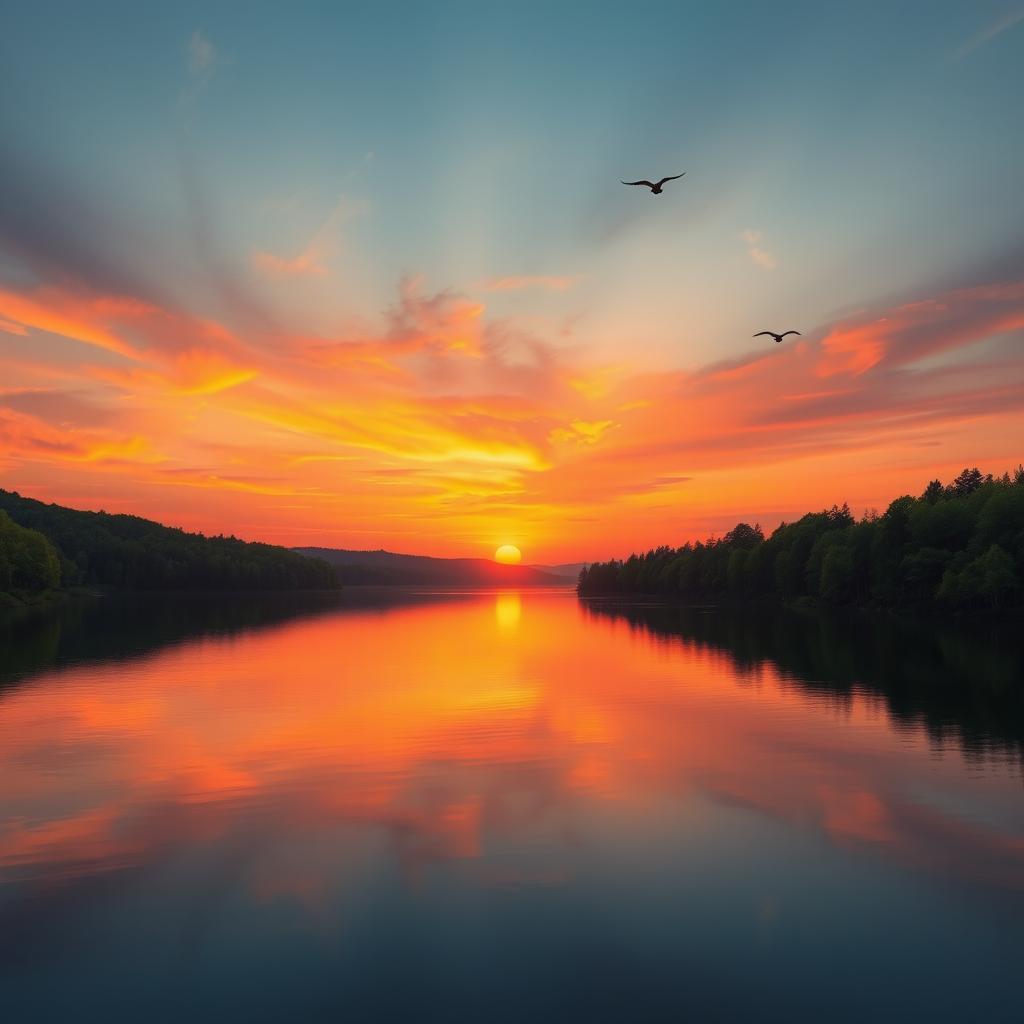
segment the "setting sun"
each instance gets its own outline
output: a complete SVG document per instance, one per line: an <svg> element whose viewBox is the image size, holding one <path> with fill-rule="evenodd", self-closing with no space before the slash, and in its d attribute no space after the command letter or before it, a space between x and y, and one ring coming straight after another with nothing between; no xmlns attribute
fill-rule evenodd
<svg viewBox="0 0 1024 1024"><path fill-rule="evenodd" d="M512 565L519 564L522 558L521 551L514 545L506 544L501 546L495 551L494 558L497 563Z"/></svg>

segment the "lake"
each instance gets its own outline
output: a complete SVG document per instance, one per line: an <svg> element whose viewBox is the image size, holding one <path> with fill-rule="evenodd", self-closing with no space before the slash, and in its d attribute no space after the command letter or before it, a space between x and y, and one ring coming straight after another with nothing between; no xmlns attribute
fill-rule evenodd
<svg viewBox="0 0 1024 1024"><path fill-rule="evenodd" d="M1024 657L1019 629L981 625L971 630L845 617L579 603L571 592L401 593L309 597L103 599L0 625L0 995L4 1022L93 1021L775 1021L1019 1020L1024 923Z"/></svg>

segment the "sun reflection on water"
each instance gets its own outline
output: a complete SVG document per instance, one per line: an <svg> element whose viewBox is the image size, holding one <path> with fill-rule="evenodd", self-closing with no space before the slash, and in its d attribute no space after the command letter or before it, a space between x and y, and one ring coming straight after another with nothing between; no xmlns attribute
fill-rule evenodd
<svg viewBox="0 0 1024 1024"><path fill-rule="evenodd" d="M522 602L521 595L517 592L498 593L495 598L495 616L499 630L503 634L515 634L518 630L522 614Z"/></svg>

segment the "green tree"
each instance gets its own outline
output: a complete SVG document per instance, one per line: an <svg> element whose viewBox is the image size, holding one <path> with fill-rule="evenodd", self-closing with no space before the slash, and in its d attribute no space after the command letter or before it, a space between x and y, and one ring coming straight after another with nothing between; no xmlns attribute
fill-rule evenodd
<svg viewBox="0 0 1024 1024"><path fill-rule="evenodd" d="M85 512L49 505L0 489L0 509L18 526L43 534L51 547L40 548L37 541L18 540L19 557L35 566L31 571L43 578L62 577L67 584L94 584L137 589L330 589L338 585L334 567L321 560L272 545L245 542L233 537L204 537L133 516ZM22 562L15 563L8 552L6 575L14 574ZM56 570L50 563L52 553Z"/></svg>
<svg viewBox="0 0 1024 1024"><path fill-rule="evenodd" d="M675 593L687 600L742 597L790 601L810 597L837 605L926 606L937 601L952 608L1003 607L1021 602L1024 576L1024 467L1012 474L984 475L976 468L965 469L947 487L934 480L919 498L904 496L895 500L883 515L867 514L857 523L846 504L806 515L793 523L782 523L766 540L759 526L740 523L719 540L654 549L625 561L593 564L578 586L580 594L654 592Z"/></svg>
<svg viewBox="0 0 1024 1024"><path fill-rule="evenodd" d="M853 596L855 587L854 554L850 548L840 544L832 544L828 548L821 565L820 596L829 603L840 604L848 602Z"/></svg>
<svg viewBox="0 0 1024 1024"><path fill-rule="evenodd" d="M959 573L953 572L945 575L938 595L953 604L964 605L976 604L993 608L998 608L1019 589L1019 580L1012 560L1008 553L996 544L992 544L985 552L965 565Z"/></svg>
<svg viewBox="0 0 1024 1024"><path fill-rule="evenodd" d="M6 511L0 509L0 591L16 595L33 595L57 588L60 584L60 563L57 551L44 535L35 530L24 528L13 521Z"/></svg>
<svg viewBox="0 0 1024 1024"><path fill-rule="evenodd" d="M965 497L971 494L981 486L985 479L978 467L964 469L949 486L949 492L956 497Z"/></svg>

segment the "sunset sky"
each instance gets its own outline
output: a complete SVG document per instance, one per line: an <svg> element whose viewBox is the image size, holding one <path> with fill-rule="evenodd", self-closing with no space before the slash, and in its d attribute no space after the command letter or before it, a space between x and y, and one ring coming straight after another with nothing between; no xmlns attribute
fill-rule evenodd
<svg viewBox="0 0 1024 1024"><path fill-rule="evenodd" d="M723 532L740 518L772 526L844 499L858 514L971 464L1002 473L1024 457L1024 4L1019 0L900 3L490 3L222 5L24 4L6 12L0 37L0 487L76 507L131 512L190 529L286 543L482 557L511 542L529 563L591 559ZM657 197L618 181L687 172ZM753 332L802 330L779 346Z"/></svg>

